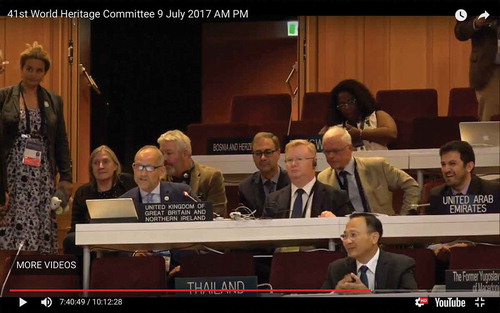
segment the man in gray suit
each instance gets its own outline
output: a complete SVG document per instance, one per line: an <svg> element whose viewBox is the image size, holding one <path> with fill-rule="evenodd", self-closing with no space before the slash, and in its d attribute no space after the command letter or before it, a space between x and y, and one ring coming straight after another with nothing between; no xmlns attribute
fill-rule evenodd
<svg viewBox="0 0 500 313"><path fill-rule="evenodd" d="M500 99L500 35L499 18L491 16L487 18L481 17L471 17L461 22L457 21L455 28L455 35L458 40L462 41L471 40L472 49L470 59L470 69L469 74L470 86L475 89L478 102L478 118L483 121L489 121L493 115L499 115Z"/></svg>
<svg viewBox="0 0 500 313"><path fill-rule="evenodd" d="M372 290L379 289L388 289L392 290L401 289L417 289L417 284L414 276L415 264L415 260L407 256L388 252L381 250L378 245L383 233L383 229L381 221L371 213L355 213L351 215L344 232L341 236L343 244L348 254L348 257L334 261L329 265L327 277L322 287L324 289L350 289L368 289Z"/></svg>
<svg viewBox="0 0 500 313"><path fill-rule="evenodd" d="M290 181L287 172L278 165L280 157L280 145L278 137L271 133L267 132L259 132L253 137L252 146L253 160L259 171L254 173L240 182L238 195L240 203L248 208L252 211L255 211L254 216L257 218L261 217L265 200L269 194L282 188L289 185Z"/></svg>
<svg viewBox="0 0 500 313"><path fill-rule="evenodd" d="M418 204L420 197L420 191L419 186L415 179L400 169L393 167L382 158L366 158L352 157L353 147L350 134L340 126L333 126L323 135L323 151L330 167L322 171L318 176L319 181L332 186L337 189L343 189L347 191L354 207L357 212L371 212L391 215L395 215L392 198L392 191L399 190L404 190L403 202L400 214L416 214L416 210L412 208L412 204Z"/></svg>

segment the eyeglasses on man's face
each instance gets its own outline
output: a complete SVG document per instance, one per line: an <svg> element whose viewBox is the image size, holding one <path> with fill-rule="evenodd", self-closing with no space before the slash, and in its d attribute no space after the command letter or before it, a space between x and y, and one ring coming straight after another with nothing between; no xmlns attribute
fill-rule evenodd
<svg viewBox="0 0 500 313"><path fill-rule="evenodd" d="M294 161L296 164L300 164L306 161L307 160L314 159L314 157L298 157L294 158L287 158L283 161L287 164L292 164Z"/></svg>
<svg viewBox="0 0 500 313"><path fill-rule="evenodd" d="M344 233L340 235L341 240L345 241L349 239L349 240L353 241L357 240L362 233L354 231L350 231L352 232L344 232ZM369 234L373 233L373 231L368 231L363 233Z"/></svg>
<svg viewBox="0 0 500 313"><path fill-rule="evenodd" d="M354 105L356 103L356 99L353 98L346 101L347 102L340 103L335 107L340 110L345 109L352 105Z"/></svg>
<svg viewBox="0 0 500 313"><path fill-rule="evenodd" d="M260 158L262 157L262 155L266 156L268 158L272 156L276 151L277 150L266 150L262 151L260 150L256 150L258 151L254 151L253 154L255 157Z"/></svg>
<svg viewBox="0 0 500 313"><path fill-rule="evenodd" d="M144 170L148 172L153 172L157 169L162 167L163 165L158 166L146 165L139 164L135 163L132 164L134 165L132 165L135 170L142 171Z"/></svg>
<svg viewBox="0 0 500 313"><path fill-rule="evenodd" d="M344 241L349 240L354 241L359 237L360 233L358 232L353 232L345 233L345 232L339 236Z"/></svg>

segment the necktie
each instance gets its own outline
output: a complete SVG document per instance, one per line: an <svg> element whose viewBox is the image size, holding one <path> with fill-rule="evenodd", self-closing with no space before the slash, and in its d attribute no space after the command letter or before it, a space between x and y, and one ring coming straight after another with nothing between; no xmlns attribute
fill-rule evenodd
<svg viewBox="0 0 500 313"><path fill-rule="evenodd" d="M301 218L302 216L303 205L302 196L304 192L304 190L302 189L297 189L296 194L297 194L293 207L292 216L290 217L295 218Z"/></svg>
<svg viewBox="0 0 500 313"><path fill-rule="evenodd" d="M275 191L275 183L271 180L267 180L264 185L265 185L266 190L267 194L269 194Z"/></svg>
<svg viewBox="0 0 500 313"><path fill-rule="evenodd" d="M339 175L342 179L341 189L345 190L347 193L348 195L349 193L349 189L347 175L348 173L345 171L340 171Z"/></svg>
<svg viewBox="0 0 500 313"><path fill-rule="evenodd" d="M369 288L369 284L368 279L366 272L368 269L368 267L364 265L360 267L359 271L361 272L360 277L361 282L368 288Z"/></svg>
<svg viewBox="0 0 500 313"><path fill-rule="evenodd" d="M146 195L146 203L153 203L153 196L154 194L152 193L150 193Z"/></svg>

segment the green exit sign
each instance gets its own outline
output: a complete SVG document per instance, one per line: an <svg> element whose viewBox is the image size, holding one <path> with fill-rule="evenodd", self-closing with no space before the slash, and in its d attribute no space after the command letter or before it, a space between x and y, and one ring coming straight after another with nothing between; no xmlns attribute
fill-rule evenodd
<svg viewBox="0 0 500 313"><path fill-rule="evenodd" d="M298 21L288 21L287 24L288 36L298 36Z"/></svg>

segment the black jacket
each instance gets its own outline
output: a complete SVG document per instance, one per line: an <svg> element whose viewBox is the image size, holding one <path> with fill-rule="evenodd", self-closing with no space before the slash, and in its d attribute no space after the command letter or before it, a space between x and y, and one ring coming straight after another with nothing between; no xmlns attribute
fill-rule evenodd
<svg viewBox="0 0 500 313"><path fill-rule="evenodd" d="M317 180L312 190L313 196L311 211L311 217L316 217L324 211L331 211L337 216L344 216L353 212L354 210L347 193L343 190L338 190L328 185L326 185L318 181ZM291 200L291 185L269 194L266 200L262 217L267 218L288 218L290 214Z"/></svg>
<svg viewBox="0 0 500 313"><path fill-rule="evenodd" d="M377 264L375 272L375 289L388 289L392 290L401 289L417 289L417 284L414 276L415 266L415 260L407 256L388 252L380 250L379 258ZM324 289L335 289L338 282L344 278L344 276L350 273L357 274L356 263L356 259L349 257L334 261L329 265L327 277L322 287Z"/></svg>
<svg viewBox="0 0 500 313"><path fill-rule="evenodd" d="M72 182L72 170L71 159L63 112L63 102L61 97L50 91L40 86L43 100L43 112L45 124L43 127L49 143L49 159L51 170L53 175L60 174L60 181L65 181ZM19 103L20 89L19 85L14 85L0 90L0 145L2 148L0 152L0 204L4 203L5 191L7 190L6 175L6 159L12 148L17 137L20 136L18 129L20 118L20 110Z"/></svg>
<svg viewBox="0 0 500 313"><path fill-rule="evenodd" d="M254 173L240 182L238 194L239 198L239 202L247 207L252 211L255 210L254 216L258 218L262 216L265 201L266 197L260 171ZM276 186L276 190L279 190L289 185L290 184L290 180L286 171L280 168L280 172L277 184Z"/></svg>

